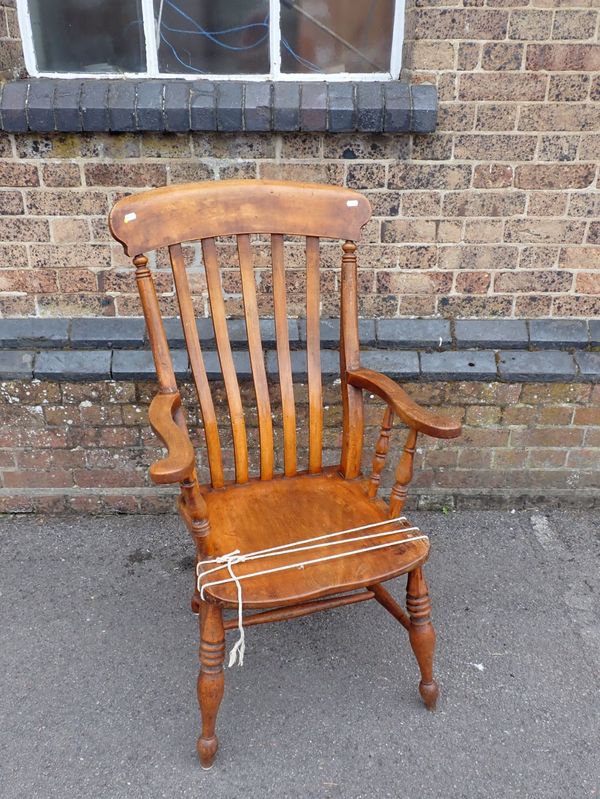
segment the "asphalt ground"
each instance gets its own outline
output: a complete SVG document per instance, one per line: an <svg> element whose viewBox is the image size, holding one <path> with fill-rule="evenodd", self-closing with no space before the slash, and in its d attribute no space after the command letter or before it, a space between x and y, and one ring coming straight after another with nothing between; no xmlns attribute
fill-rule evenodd
<svg viewBox="0 0 600 799"><path fill-rule="evenodd" d="M600 513L532 510L520 512L413 513L410 518L432 537L432 555L427 568L438 635L437 674L442 693L436 714L427 713L417 694L418 673L404 629L373 601L293 621L248 628L245 666L226 670L226 690L217 725L221 747L212 771L200 771L194 750L199 725L195 691L197 669L197 620L188 609L193 577L192 545L178 519L170 516L72 517L68 518L2 517L0 522L0 795L4 799L142 799L191 797L271 799L470 799L526 797L533 799L589 799L600 794ZM388 584L398 597L403 596L404 580Z"/></svg>

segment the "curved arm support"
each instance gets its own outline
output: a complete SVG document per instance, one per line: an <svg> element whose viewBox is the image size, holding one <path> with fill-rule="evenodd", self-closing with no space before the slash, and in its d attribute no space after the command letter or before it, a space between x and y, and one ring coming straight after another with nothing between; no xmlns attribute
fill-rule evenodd
<svg viewBox="0 0 600 799"><path fill-rule="evenodd" d="M408 426L416 431L438 438L455 438L461 434L461 424L445 416L432 413L415 403L401 387L390 378L385 375L366 368L359 368L347 371L347 380L349 384L369 391L383 399L398 417Z"/></svg>
<svg viewBox="0 0 600 799"><path fill-rule="evenodd" d="M150 476L153 482L160 484L178 483L188 479L193 475L195 464L195 453L186 430L179 426L175 420L175 416L181 407L181 398L179 392L157 394L151 402L149 410L149 422L154 432L168 450L167 457L153 463L150 468Z"/></svg>

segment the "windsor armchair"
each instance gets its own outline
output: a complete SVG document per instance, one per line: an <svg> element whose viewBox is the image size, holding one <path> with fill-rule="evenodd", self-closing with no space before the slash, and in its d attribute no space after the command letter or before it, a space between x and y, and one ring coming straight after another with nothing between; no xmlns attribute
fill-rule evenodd
<svg viewBox="0 0 600 799"><path fill-rule="evenodd" d="M201 580L210 560L212 582L193 594L192 607L200 616L200 672L197 691L203 724L197 746L202 767L211 767L217 750L216 719L224 688L225 630L236 627L236 620L223 620L223 609L238 607L238 589L243 581L243 609L255 611L243 617L245 626L296 617L373 598L394 616L406 630L421 673L419 691L426 706L433 710L439 692L433 674L435 635L430 616L430 601L422 567L430 551L427 539L400 516L411 477L418 433L450 439L460 434L460 424L419 407L388 377L361 367L358 336L356 242L371 213L367 198L349 189L320 185L240 180L191 184L152 190L118 200L110 214L110 231L132 258L160 388L149 409L149 423L167 450L167 456L150 466L150 476L157 484L180 483L179 511L194 541ZM342 240L341 283L340 388L344 412L340 464L334 467L323 467L323 406L319 331L321 238ZM146 252L168 248L192 377L199 400L210 473L209 484L201 486ZM250 475L245 417L226 320L217 237L235 237L259 432L260 474ZM301 468L287 316L284 236L303 237L306 269L306 371L308 379L308 455L306 468ZM228 423L232 433L235 479L226 479L217 413L207 376L181 243L200 239L214 332L228 406ZM277 344L277 379L268 377L261 340L251 234L260 234L270 245L273 313ZM363 437L363 389L381 397L386 405L370 477L361 476ZM409 429L388 504L376 497L395 416ZM282 402L283 470L276 474L270 388ZM259 570L253 561L235 563L238 582L228 579L228 567L214 559L231 552L254 553L268 548L280 549L262 556ZM402 574L408 574L406 612L381 583ZM324 542L311 545L311 566L298 568L308 555L294 550L293 543L334 535L336 558Z"/></svg>

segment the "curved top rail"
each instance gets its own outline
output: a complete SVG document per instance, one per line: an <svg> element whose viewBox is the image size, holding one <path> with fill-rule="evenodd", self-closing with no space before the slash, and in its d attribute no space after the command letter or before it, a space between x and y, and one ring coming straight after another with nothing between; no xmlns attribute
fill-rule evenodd
<svg viewBox="0 0 600 799"><path fill-rule="evenodd" d="M155 189L123 198L114 205L109 217L109 225L112 235L122 244L130 257L159 248L183 242L219 236L254 233L310 236L358 241L361 229L371 216L371 207L366 197L350 189L320 184L259 180L227 180L184 184Z"/></svg>

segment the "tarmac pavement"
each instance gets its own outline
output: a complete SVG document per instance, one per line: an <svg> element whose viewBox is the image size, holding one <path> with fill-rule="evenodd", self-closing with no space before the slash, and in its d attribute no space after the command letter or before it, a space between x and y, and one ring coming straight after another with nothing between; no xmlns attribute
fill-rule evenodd
<svg viewBox="0 0 600 799"><path fill-rule="evenodd" d="M427 713L418 696L418 672L404 629L374 602L247 630L245 666L226 670L226 689L218 724L220 749L212 771L200 771L194 748L199 726L195 689L197 670L197 620L188 609L193 577L191 541L175 516L49 517L1 517L0 526L0 799L177 799L184 797L227 799L589 799L600 796L600 512L531 510L520 512L413 513L409 517L432 537L432 554L427 569L438 636L437 675L442 691L436 714ZM388 584L398 597L403 597L404 579Z"/></svg>

